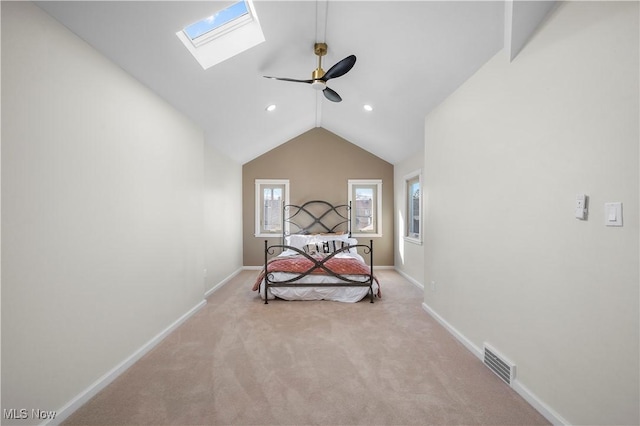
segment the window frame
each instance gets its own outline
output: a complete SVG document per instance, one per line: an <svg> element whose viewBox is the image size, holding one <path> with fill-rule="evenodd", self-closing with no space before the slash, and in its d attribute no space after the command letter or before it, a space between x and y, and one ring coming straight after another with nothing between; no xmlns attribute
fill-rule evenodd
<svg viewBox="0 0 640 426"><path fill-rule="evenodd" d="M193 39L188 35L185 29L209 18L204 18L190 24L175 33L178 38L201 66L204 71L265 41L264 35L252 0L242 0L249 12Z"/></svg>
<svg viewBox="0 0 640 426"><path fill-rule="evenodd" d="M382 237L383 233L382 224L382 179L348 179L348 201L351 207L351 232L354 237ZM357 219L356 215L358 210L355 204L355 191L360 187L374 189L374 211L371 216L375 222L375 227L374 232L359 232L357 229Z"/></svg>
<svg viewBox="0 0 640 426"><path fill-rule="evenodd" d="M281 229L277 232L268 232L263 227L263 199L264 189L270 188L284 187L283 200L283 205L290 204L289 187L289 179L255 179L255 208L254 212L255 222L254 236L257 237L268 237L266 238L282 237L283 233L289 233L289 228L288 223L284 223L284 229L281 221ZM280 220L282 221L282 211Z"/></svg>
<svg viewBox="0 0 640 426"><path fill-rule="evenodd" d="M404 184L404 192L403 196L404 200L404 224L403 237L405 241L421 245L423 242L422 238L423 234L423 207L422 209L423 193L422 170L419 169L404 176L403 180ZM409 188L417 179L419 195L418 208L418 233L411 233L409 224L412 219L411 204L411 196Z"/></svg>
<svg viewBox="0 0 640 426"><path fill-rule="evenodd" d="M252 13L252 9L246 0L240 0L206 18L201 19L188 25L182 30L187 39L196 47L198 47L242 26L250 23L254 21L254 14ZM189 29L201 24L202 22L210 20L220 13L223 13L240 4L243 4L245 12L243 14L236 16L217 26L211 29L201 32L197 36L191 37Z"/></svg>

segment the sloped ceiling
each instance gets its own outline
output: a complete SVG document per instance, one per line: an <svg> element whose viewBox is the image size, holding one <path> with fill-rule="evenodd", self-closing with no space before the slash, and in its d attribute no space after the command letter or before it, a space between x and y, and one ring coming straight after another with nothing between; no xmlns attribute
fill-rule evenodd
<svg viewBox="0 0 640 426"><path fill-rule="evenodd" d="M443 100L515 37L524 41L548 12L518 14L526 34L514 27L504 1L320 1L255 1L255 7L267 41L204 71L174 34L183 27L231 4L227 1L104 1L36 2L39 6L87 42L189 117L205 130L206 142L236 161L242 164L314 127L323 127L391 163L396 163L418 152L423 144L423 124L425 115ZM350 54L358 56L354 68L344 76L331 80L329 86L344 98L340 103L330 102L308 85L265 79L263 75L308 79L318 63L312 47L318 41L328 43L328 53L323 59L324 70ZM278 109L268 114L264 108L275 103ZM362 109L365 102L375 109L368 113ZM535 9L536 3L548 6L549 2L525 2ZM528 14L534 17L534 23L527 19Z"/></svg>

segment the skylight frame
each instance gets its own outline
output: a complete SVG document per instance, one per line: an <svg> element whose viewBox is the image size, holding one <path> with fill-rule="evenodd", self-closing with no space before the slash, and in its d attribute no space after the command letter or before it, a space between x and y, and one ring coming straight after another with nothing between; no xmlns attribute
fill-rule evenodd
<svg viewBox="0 0 640 426"><path fill-rule="evenodd" d="M238 19L232 19L210 31L203 31L194 38L195 44L184 29L193 24L184 27L176 32L176 36L204 70L208 69L265 41L258 16L252 0L244 0L245 7L249 14L241 14ZM207 17L196 22L207 21ZM237 1L231 7L241 2Z"/></svg>
<svg viewBox="0 0 640 426"><path fill-rule="evenodd" d="M198 47L206 43L238 28L254 21L254 17L252 13L252 9L246 0L241 0L223 9L208 17L204 18L189 25L182 30L187 39L190 40L194 47ZM201 25L207 26L206 22L210 20L215 21L215 17L220 14L227 12L241 4L244 6L243 13L236 16L232 16L230 19L204 31L199 32L193 36L188 29Z"/></svg>

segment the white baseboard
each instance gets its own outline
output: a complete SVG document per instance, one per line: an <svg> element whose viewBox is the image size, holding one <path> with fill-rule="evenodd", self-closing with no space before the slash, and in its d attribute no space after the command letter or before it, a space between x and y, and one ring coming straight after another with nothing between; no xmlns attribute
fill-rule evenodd
<svg viewBox="0 0 640 426"><path fill-rule="evenodd" d="M555 425L570 425L570 423L552 409L516 379L512 383L512 388L524 399L541 414L550 422Z"/></svg>
<svg viewBox="0 0 640 426"><path fill-rule="evenodd" d="M517 393L550 422L555 425L567 425L571 424L568 422L516 379L510 384L516 393ZM460 332L443 318L423 301L422 305L423 309L450 333L483 363L483 350L474 344Z"/></svg>
<svg viewBox="0 0 640 426"><path fill-rule="evenodd" d="M397 272L406 279L420 289L424 291L424 284L423 284L419 282L415 279L407 274L403 271L395 267L394 268L396 272Z"/></svg>
<svg viewBox="0 0 640 426"><path fill-rule="evenodd" d="M441 325L459 341L471 352L482 361L483 355L482 349L475 345L454 327L450 324L430 307L425 303L423 301L422 305L423 309L437 321Z"/></svg>
<svg viewBox="0 0 640 426"><path fill-rule="evenodd" d="M222 280L222 281L215 285L210 289L205 292L204 297L207 298L217 290L223 286L234 277L243 270L243 268L239 268L227 277Z"/></svg>
<svg viewBox="0 0 640 426"><path fill-rule="evenodd" d="M264 269L264 266L243 266L242 269L245 270L260 270Z"/></svg>
<svg viewBox="0 0 640 426"><path fill-rule="evenodd" d="M174 330L206 305L206 300L203 300L154 337L135 352L96 381L65 405L57 411L55 419L42 423L44 425L57 425L61 423L66 419L74 412L113 381L158 344Z"/></svg>

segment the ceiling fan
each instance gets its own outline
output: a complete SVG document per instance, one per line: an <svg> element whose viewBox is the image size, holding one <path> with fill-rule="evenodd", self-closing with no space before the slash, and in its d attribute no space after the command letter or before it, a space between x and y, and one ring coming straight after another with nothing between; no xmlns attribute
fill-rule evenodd
<svg viewBox="0 0 640 426"><path fill-rule="evenodd" d="M350 71L356 61L356 55L351 55L343 59L334 65L325 73L321 66L322 56L326 55L327 51L327 43L315 43L314 48L314 52L318 57L318 68L313 71L311 79L305 80L267 76L263 76L267 78L285 81L311 84L314 89L323 91L325 97L329 100L335 102L341 102L342 100L338 93L325 85L329 79L340 77Z"/></svg>

